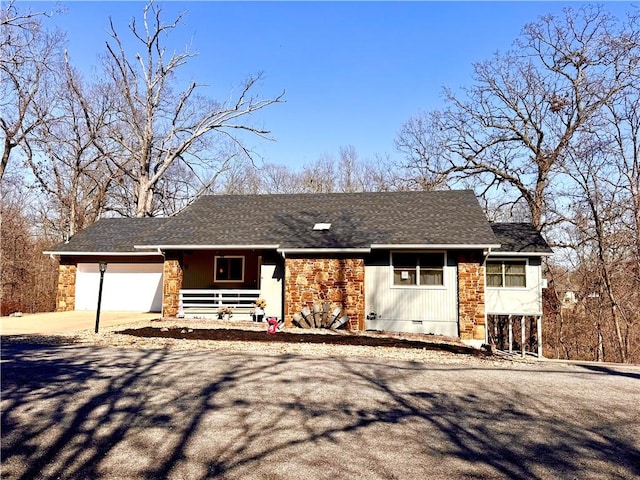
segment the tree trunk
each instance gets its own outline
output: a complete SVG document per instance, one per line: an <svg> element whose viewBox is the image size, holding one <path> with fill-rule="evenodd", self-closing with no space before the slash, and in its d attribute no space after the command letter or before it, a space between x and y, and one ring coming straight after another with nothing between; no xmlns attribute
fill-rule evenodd
<svg viewBox="0 0 640 480"><path fill-rule="evenodd" d="M598 321L596 325L597 333L597 344L596 361L599 362L603 362L604 360L604 353L603 338L601 326L600 321Z"/></svg>
<svg viewBox="0 0 640 480"><path fill-rule="evenodd" d="M2 180L5 171L7 166L11 150L15 145L11 141L8 135L5 136L4 147L2 157L0 161L0 180ZM7 133L5 130L5 135Z"/></svg>
<svg viewBox="0 0 640 480"><path fill-rule="evenodd" d="M137 198L135 217L148 217L153 215L153 186L146 175L144 175L138 180L138 184L136 188Z"/></svg>

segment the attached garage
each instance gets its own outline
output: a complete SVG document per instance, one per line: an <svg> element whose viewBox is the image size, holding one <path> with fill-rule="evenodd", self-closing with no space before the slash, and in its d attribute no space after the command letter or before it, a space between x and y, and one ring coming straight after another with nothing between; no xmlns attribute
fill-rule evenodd
<svg viewBox="0 0 640 480"><path fill-rule="evenodd" d="M162 308L163 263L109 263L104 276L101 310L109 311L161 312ZM98 263L77 263L75 310L96 310L97 305L100 275Z"/></svg>
<svg viewBox="0 0 640 480"><path fill-rule="evenodd" d="M161 312L163 299L163 267L164 257L158 250L140 249L135 246L147 242L147 238L159 229L167 219L163 218L105 218L77 233L67 241L56 246L45 254L58 256L60 261L57 303L57 311L82 310L96 310L100 280L99 262L107 262L107 268L104 278L101 309L107 311Z"/></svg>

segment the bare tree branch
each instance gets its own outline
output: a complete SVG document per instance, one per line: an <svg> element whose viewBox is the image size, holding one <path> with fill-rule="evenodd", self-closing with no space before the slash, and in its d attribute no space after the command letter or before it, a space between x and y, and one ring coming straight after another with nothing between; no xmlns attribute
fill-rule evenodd
<svg viewBox="0 0 640 480"><path fill-rule="evenodd" d="M202 98L198 93L202 86L192 81L182 90L175 92L179 70L195 55L187 51L168 54L162 44L162 38L178 27L182 18L182 13L171 23L163 23L159 7L150 2L144 7L141 28L134 20L129 26L130 32L140 45L142 53L132 63L112 20L110 34L112 42L107 44L107 57L105 65L111 87L121 100L116 116L120 120L112 128L110 135L124 150L124 154L110 159L111 163L126 176L134 193L136 216L150 216L165 208L158 207L167 191L183 192L182 203L186 204L192 196L208 188L217 171L226 169L226 161L218 162L225 156L214 153L223 138L230 140L244 155L251 156L251 152L235 132L240 131L268 139L269 131L252 125L247 121L256 112L269 106L283 101L283 94L270 98L258 98L253 92L262 78L260 74L248 78L242 85L238 97L224 105ZM185 180L171 177L178 172L182 175L189 173L193 186L184 190ZM177 183L175 189L168 186L173 180Z"/></svg>

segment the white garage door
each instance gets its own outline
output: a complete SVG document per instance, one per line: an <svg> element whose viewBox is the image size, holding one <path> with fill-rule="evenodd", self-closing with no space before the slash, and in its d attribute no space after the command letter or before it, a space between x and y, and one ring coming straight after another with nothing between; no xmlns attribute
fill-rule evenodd
<svg viewBox="0 0 640 480"><path fill-rule="evenodd" d="M160 312L162 307L162 275L163 265L159 263L131 264L108 263L104 278L101 306L101 310L112 311ZM77 265L76 284L76 310L97 310L97 304L100 274L98 263L81 263Z"/></svg>

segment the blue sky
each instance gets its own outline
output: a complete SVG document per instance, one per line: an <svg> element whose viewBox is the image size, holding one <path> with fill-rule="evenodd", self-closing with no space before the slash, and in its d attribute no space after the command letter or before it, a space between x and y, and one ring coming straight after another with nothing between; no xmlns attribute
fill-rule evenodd
<svg viewBox="0 0 640 480"><path fill-rule="evenodd" d="M579 8L580 2L216 2L209 1L180 2L159 2L167 22L172 21L178 12L186 12L181 26L166 43L168 49L182 50L188 43L197 55L183 71L183 80L194 80L208 85L206 93L213 98L226 99L232 89L251 73L264 71L264 80L256 91L265 96L274 96L284 90L286 103L270 107L254 119L256 125L271 130L275 143L251 138L248 143L265 161L297 168L316 160L325 153L337 155L340 146L353 145L362 158L373 158L375 154L396 156L392 142L402 125L414 113L440 107L443 85L454 89L471 83L472 62L488 59L496 51L508 51L524 25L547 13L559 13L567 6ZM69 54L72 62L88 76L94 71L107 39L108 17L112 17L120 34L124 36L127 25L134 16L140 19L144 2L132 1L102 2L62 2L68 11L49 22L67 32ZM638 7L629 2L607 2L605 7L618 17ZM34 8L52 6L52 2L20 2L23 7L30 4Z"/></svg>

